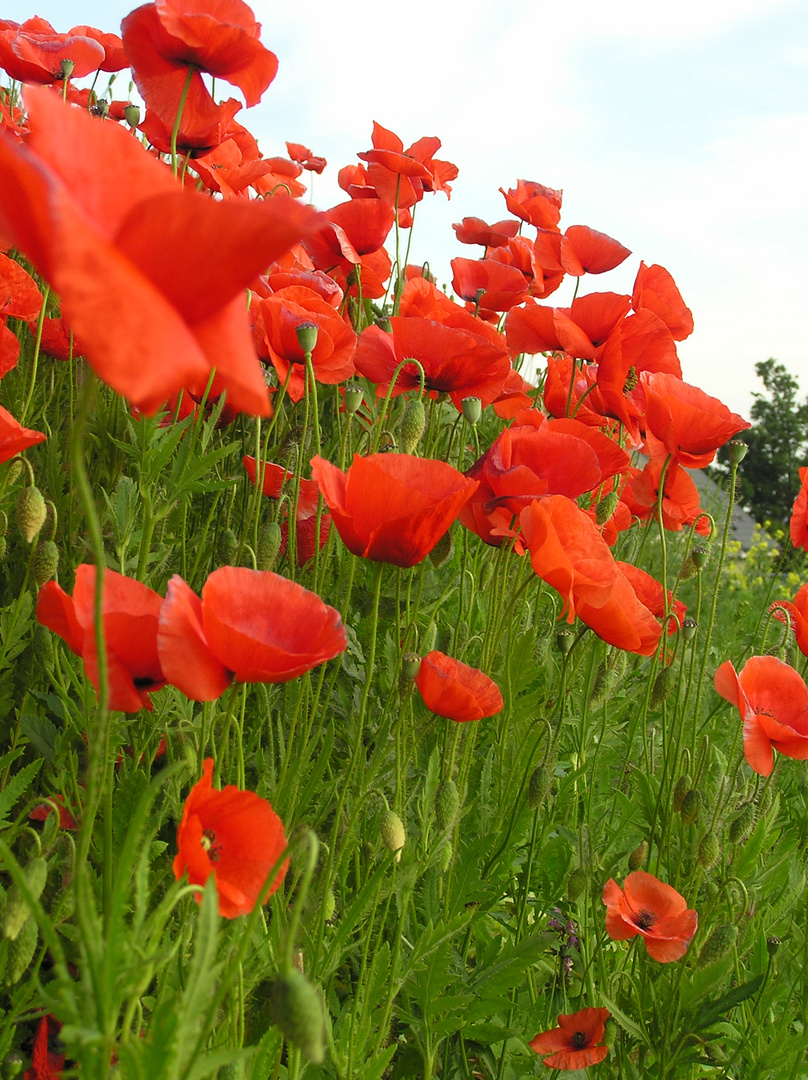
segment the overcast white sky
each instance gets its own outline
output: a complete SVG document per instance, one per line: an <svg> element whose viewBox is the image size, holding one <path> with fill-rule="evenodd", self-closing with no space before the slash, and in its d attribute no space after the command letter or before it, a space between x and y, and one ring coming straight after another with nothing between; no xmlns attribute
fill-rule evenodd
<svg viewBox="0 0 808 1080"><path fill-rule="evenodd" d="M748 417L752 391L760 388L754 364L774 355L800 379L802 396L808 394L808 181L808 5L805 0L689 0L651 5L647 0L579 0L567 6L545 0L484 0L462 4L440 0L415 8L369 0L312 0L296 5L259 0L252 6L263 25L262 40L280 59L279 73L259 106L239 114L268 156L285 152L284 140L302 142L330 161L325 174L315 178L314 201L324 208L344 199L335 182L338 169L368 147L374 119L399 134L406 146L425 134L442 138L441 156L460 168L450 202L442 194L427 196L417 213L411 261L428 260L442 282L450 280L449 259L482 251L457 244L451 225L466 215L496 220L508 214L498 187L509 188L521 177L565 190L561 227L583 223L613 236L635 253L617 272L584 279L582 290L629 291L640 259L667 267L695 315L695 333L679 347L685 378ZM118 0L35 0L30 11L17 2L14 18L43 15L60 31L84 22L116 33L132 5ZM567 303L571 294L562 287L552 302Z"/></svg>

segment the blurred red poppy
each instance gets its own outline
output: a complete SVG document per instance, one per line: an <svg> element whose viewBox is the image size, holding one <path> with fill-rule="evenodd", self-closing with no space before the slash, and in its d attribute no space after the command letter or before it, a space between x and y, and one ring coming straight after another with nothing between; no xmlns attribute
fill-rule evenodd
<svg viewBox="0 0 808 1080"><path fill-rule="evenodd" d="M608 1046L601 1045L605 1032L605 1024L611 1014L607 1008L585 1008L573 1014L562 1014L558 1016L559 1027L536 1035L528 1044L539 1055L549 1054L542 1063L548 1067L561 1070L580 1070L603 1061L608 1053Z"/></svg>
<svg viewBox="0 0 808 1080"><path fill-rule="evenodd" d="M57 33L51 24L39 16L34 16L17 25L0 24L0 66L11 79L26 83L50 84L64 79L62 61L72 64L68 77L80 78L102 67L105 57L104 47L90 36L78 32L82 27L61 35Z"/></svg>
<svg viewBox="0 0 808 1080"><path fill-rule="evenodd" d="M612 939L617 941L626 940L641 935L644 939L649 957L662 963L676 961L685 955L698 927L698 916L695 910L687 909L686 901L676 890L645 871L635 871L626 876L622 890L612 878L607 882L603 892L603 901L606 906L606 931Z"/></svg>
<svg viewBox="0 0 808 1080"><path fill-rule="evenodd" d="M226 388L231 406L260 415L270 414L268 392L250 338L244 291L255 276L306 232L314 211L289 199L223 203L180 188L168 169L146 154L140 144L117 125L103 124L38 87L27 92L32 132L24 147L0 134L0 167L5 174L0 201L0 228L7 228L13 240L60 295L62 312L80 339L87 358L102 378L145 412L152 412L183 386L201 397L214 365L218 376L214 396Z"/></svg>
<svg viewBox="0 0 808 1080"><path fill-rule="evenodd" d="M42 307L42 296L36 283L27 271L14 259L0 252L0 317L11 317L27 320L36 319Z"/></svg>
<svg viewBox="0 0 808 1080"><path fill-rule="evenodd" d="M478 669L469 666L439 651L431 651L422 659L415 683L427 708L437 715L459 722L475 721L498 714L503 709L503 699L497 684Z"/></svg>
<svg viewBox="0 0 808 1080"><path fill-rule="evenodd" d="M808 467L799 468L799 475L801 486L794 503L790 520L790 538L795 548L801 548L808 553Z"/></svg>
<svg viewBox="0 0 808 1080"><path fill-rule="evenodd" d="M51 813L55 812L54 803L58 812L60 828L72 831L78 830L78 823L68 807L64 796L59 793L50 797L50 801L34 808L29 814L29 819L42 821L46 820Z"/></svg>
<svg viewBox="0 0 808 1080"><path fill-rule="evenodd" d="M321 457L312 458L312 474L331 512L334 523L344 543L355 555L408 568L421 561L434 547L456 518L460 509L478 485L444 462L393 453L371 455L365 458L356 453L346 474Z"/></svg>
<svg viewBox="0 0 808 1080"><path fill-rule="evenodd" d="M680 464L690 468L702 468L713 461L717 449L752 424L732 412L719 400L669 374L662 372L643 373L641 380L647 429Z"/></svg>
<svg viewBox="0 0 808 1080"><path fill-rule="evenodd" d="M808 657L808 583L805 583L797 592L792 603L779 601L769 607L769 611L781 621L790 621L791 626L795 633L797 645L801 652Z"/></svg>
<svg viewBox="0 0 808 1080"><path fill-rule="evenodd" d="M243 791L230 784L221 790L212 789L213 758L204 760L202 777L192 788L185 802L177 836L178 852L173 862L173 870L177 881L186 873L191 884L203 886L213 873L218 897L219 914L227 919L249 914L254 908L272 870L287 846L283 824L269 802L251 791ZM290 863L288 858L278 871L268 891L267 898L279 888Z"/></svg>
<svg viewBox="0 0 808 1080"><path fill-rule="evenodd" d="M159 618L158 647L165 678L192 700L204 701L217 699L232 681L284 683L345 651L346 635L338 612L299 584L272 572L225 566L209 575L199 598L178 574L171 578Z"/></svg>
<svg viewBox="0 0 808 1080"><path fill-rule="evenodd" d="M31 1067L23 1073L23 1080L57 1080L61 1077L65 1062L65 1055L54 1053L49 1050L49 1037L58 1035L62 1026L56 1018L50 1015L44 1015L39 1023L33 1043Z"/></svg>
<svg viewBox="0 0 808 1080"><path fill-rule="evenodd" d="M0 463L10 459L30 447L44 440L46 435L31 429L23 428L8 411L0 406Z"/></svg>
<svg viewBox="0 0 808 1080"><path fill-rule="evenodd" d="M106 642L110 708L133 713L143 707L152 710L149 694L166 684L157 651L157 634L158 618L163 601L159 595L141 582L105 569L102 601L104 637ZM47 582L39 591L36 612L38 621L63 639L69 648L84 661L85 672L97 693L99 684L94 624L96 567L83 563L77 568L72 598L54 581Z"/></svg>
<svg viewBox="0 0 808 1080"><path fill-rule="evenodd" d="M121 23L123 44L130 63L133 78L146 104L171 131L174 126L183 96L182 125L186 133L186 145L200 145L192 140L197 133L205 146L205 132L217 123L218 108L202 79L201 72L208 72L242 90L248 107L257 104L277 73L278 59L259 42L260 26L248 5L240 0L159 0L137 7Z"/></svg>
<svg viewBox="0 0 808 1080"><path fill-rule="evenodd" d="M661 638L661 627L651 613L640 601L631 585L617 566L609 548L591 518L572 501L561 494L534 502L520 513L520 521L534 571L560 593L569 624L578 616L604 640L620 648L642 655L653 655Z"/></svg>
<svg viewBox="0 0 808 1080"><path fill-rule="evenodd" d="M808 759L808 690L802 678L792 667L773 656L752 656L738 675L730 661L725 661L715 673L715 690L738 709L743 723L744 754L749 765L758 775L769 776L773 769L773 749L787 757L799 760Z"/></svg>

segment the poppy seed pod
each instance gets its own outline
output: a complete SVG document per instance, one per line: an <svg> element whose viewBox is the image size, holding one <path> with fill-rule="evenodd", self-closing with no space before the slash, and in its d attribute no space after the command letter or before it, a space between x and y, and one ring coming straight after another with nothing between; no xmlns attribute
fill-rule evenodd
<svg viewBox="0 0 808 1080"><path fill-rule="evenodd" d="M10 1051L4 1058L2 1064L2 1076L10 1080L21 1072L24 1064L23 1059L20 1054L15 1051Z"/></svg>
<svg viewBox="0 0 808 1080"><path fill-rule="evenodd" d="M316 323L310 321L306 321L299 324L296 328L297 339L301 349L307 354L311 354L316 346L318 338L319 328Z"/></svg>
<svg viewBox="0 0 808 1080"><path fill-rule="evenodd" d="M775 935L767 936L766 944L768 955L772 958L777 953L782 943L781 939Z"/></svg>
<svg viewBox="0 0 808 1080"><path fill-rule="evenodd" d="M698 623L693 618L687 618L683 621L682 628L682 634L685 641L689 643L695 638L698 628Z"/></svg>
<svg viewBox="0 0 808 1080"><path fill-rule="evenodd" d="M749 448L747 443L742 440L734 439L727 444L728 448L728 452L731 464L736 466L744 460Z"/></svg>
<svg viewBox="0 0 808 1080"><path fill-rule="evenodd" d="M402 674L407 680L411 681L415 679L421 666L421 658L416 652L408 652L403 654L402 659Z"/></svg>
<svg viewBox="0 0 808 1080"><path fill-rule="evenodd" d="M69 80L72 76L75 69L75 62L68 58L63 58L60 62L60 66L61 78L64 80Z"/></svg>
<svg viewBox="0 0 808 1080"><path fill-rule="evenodd" d="M481 398L470 396L462 399L462 409L463 415L467 422L472 425L476 425L480 420L482 412L482 407Z"/></svg>
<svg viewBox="0 0 808 1080"><path fill-rule="evenodd" d="M344 389L344 400L345 410L348 415L352 415L356 413L362 405L364 398L364 391L362 387L356 383L348 383Z"/></svg>
<svg viewBox="0 0 808 1080"><path fill-rule="evenodd" d="M136 129L140 121L140 107L134 104L128 104L124 109L124 119L131 129Z"/></svg>

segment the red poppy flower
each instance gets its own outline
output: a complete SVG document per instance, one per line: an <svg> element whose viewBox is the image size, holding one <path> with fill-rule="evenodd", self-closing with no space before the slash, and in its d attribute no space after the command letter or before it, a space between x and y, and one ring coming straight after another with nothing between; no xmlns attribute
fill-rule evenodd
<svg viewBox="0 0 808 1080"><path fill-rule="evenodd" d="M547 363L547 372L544 390L544 403L549 415L558 418L570 416L592 427L607 427L614 422L592 407L592 399L597 396L596 371L593 365L578 365L568 355L548 356ZM570 381L574 384L570 393Z"/></svg>
<svg viewBox="0 0 808 1080"><path fill-rule="evenodd" d="M478 669L470 667L439 651L431 651L422 660L415 682L427 708L437 715L459 722L475 721L498 714L503 709L503 698L496 683Z"/></svg>
<svg viewBox="0 0 808 1080"><path fill-rule="evenodd" d="M797 591L793 603L780 601L770 606L769 611L781 621L789 620L794 631L798 647L803 654L808 657L808 582Z"/></svg>
<svg viewBox="0 0 808 1080"><path fill-rule="evenodd" d="M344 543L355 555L408 568L421 561L434 547L456 518L460 509L478 485L444 462L388 452L363 458L356 453L346 474L319 456L312 459L312 474L331 512L334 523Z"/></svg>
<svg viewBox="0 0 808 1080"><path fill-rule="evenodd" d="M690 525L700 517L695 530L702 535L709 535L711 526L701 509L699 492L689 473L675 462L671 462L666 472L662 505L662 519L664 528L680 532L685 525ZM621 497L635 517L644 520L657 518L659 487L663 465L661 461L650 461L642 470L635 468L630 469L628 479L621 493Z"/></svg>
<svg viewBox="0 0 808 1080"><path fill-rule="evenodd" d="M693 331L694 325L692 313L685 305L672 277L667 270L658 265L647 266L641 262L635 281L632 299L632 305L635 311L646 309L655 313L668 327L674 339L678 341L686 339Z"/></svg>
<svg viewBox="0 0 808 1080"><path fill-rule="evenodd" d="M11 317L27 320L36 319L42 307L42 296L36 283L27 271L15 260L0 252L0 317Z"/></svg>
<svg viewBox="0 0 808 1080"><path fill-rule="evenodd" d="M54 802L58 809L59 827L73 832L78 829L78 823L66 804L65 797L60 794L52 795L49 803L42 804L34 808L29 814L29 819L43 821L47 819L50 814L54 812Z"/></svg>
<svg viewBox="0 0 808 1080"><path fill-rule="evenodd" d="M58 34L51 24L41 17L35 16L18 25L10 26L0 22L0 68L4 69L11 79L27 83L47 84L63 80L62 61L70 61L72 65L71 76L77 78L87 75L101 67L105 58L104 47L89 36L73 31L67 34Z"/></svg>
<svg viewBox="0 0 808 1080"><path fill-rule="evenodd" d="M301 478L296 523L296 556L298 565L303 566L315 555L315 537L319 491L314 481ZM285 488L290 501L294 490L294 474L271 462L263 462L263 495L273 499L279 499ZM289 501L284 506L283 513L285 520L281 524L281 544L278 554L285 555L288 542L288 515ZM323 547L330 533L331 515L326 512L321 515L320 524L319 547ZM243 464L251 482L255 485L257 474L256 461L254 457L244 456Z"/></svg>
<svg viewBox="0 0 808 1080"><path fill-rule="evenodd" d="M172 576L160 614L158 645L165 678L192 700L204 701L217 699L234 678L238 682L284 683L339 654L346 649L346 635L338 612L305 588L275 573L226 566L209 574L199 598L178 575Z"/></svg>
<svg viewBox="0 0 808 1080"><path fill-rule="evenodd" d="M536 1035L528 1044L538 1054L550 1054L543 1062L546 1067L562 1070L580 1070L603 1061L608 1053L608 1046L598 1045L604 1038L606 1022L611 1014L607 1008L585 1008L573 1014L562 1014L558 1016L559 1027Z"/></svg>
<svg viewBox="0 0 808 1080"><path fill-rule="evenodd" d="M254 908L273 868L287 847L283 824L269 802L251 791L243 791L230 784L220 791L212 788L213 758L204 760L202 777L192 788L185 802L177 836L178 852L172 864L177 881L187 872L189 883L204 886L210 876L214 874L220 915L226 918L249 914ZM279 888L289 864L288 858L282 865L269 889L268 897Z"/></svg>
<svg viewBox="0 0 808 1080"><path fill-rule="evenodd" d="M201 72L205 71L239 88L243 93L248 106L257 104L277 72L277 58L258 41L260 26L247 4L237 0L158 0L135 9L121 22L122 37L134 80L147 105L169 129L173 128L184 92L182 126L186 133L186 145L206 145L206 133L218 123L219 109L202 79ZM189 70L192 74L186 90Z"/></svg>
<svg viewBox="0 0 808 1080"><path fill-rule="evenodd" d="M648 430L680 464L690 468L702 468L713 461L717 449L751 424L729 410L723 403L670 374L655 372L642 374L641 385L644 396L645 416Z"/></svg>
<svg viewBox="0 0 808 1080"><path fill-rule="evenodd" d="M104 59L99 65L99 69L106 72L118 72L129 66L129 61L124 50L121 37L113 33L107 33L87 25L79 25L74 27L69 31L69 35L80 35L90 38L101 45L104 50Z"/></svg>
<svg viewBox="0 0 808 1080"><path fill-rule="evenodd" d="M648 609L641 603L631 585L617 566L610 550L591 518L568 498L558 494L534 502L520 513L520 521L534 571L560 593L569 624L577 615L604 640L620 648L642 655L653 655L663 632L659 624Z"/></svg>
<svg viewBox="0 0 808 1080"><path fill-rule="evenodd" d="M562 309L537 304L531 301L522 307L512 309L506 317L505 326L508 349L511 355L562 351L580 359L595 360L596 347L580 326Z"/></svg>
<svg viewBox="0 0 808 1080"><path fill-rule="evenodd" d="M227 388L231 406L265 416L270 412L267 390L250 338L244 291L253 278L306 231L314 211L288 199L220 203L200 194L180 189L168 169L146 154L138 142L116 125L102 124L44 90L33 88L27 92L32 129L26 147L0 135L0 167L4 175L0 204L0 223L59 294L63 313L82 342L87 358L103 379L145 412L152 412L183 386L201 397L214 365L218 374L214 395Z"/></svg>
<svg viewBox="0 0 808 1080"><path fill-rule="evenodd" d="M437 137L423 137L404 151L402 140L391 131L374 122L372 137L373 149L356 155L368 163L367 178L379 197L400 210L408 208L423 198L424 191L443 190L449 197L451 190L448 181L456 178L458 169L451 163L435 159L434 154L442 145Z"/></svg>
<svg viewBox="0 0 808 1080"><path fill-rule="evenodd" d="M522 302L528 293L529 283L519 269L491 259L475 260L455 257L451 262L453 274L452 285L457 295L474 304L484 311L504 312Z"/></svg>
<svg viewBox="0 0 808 1080"><path fill-rule="evenodd" d="M794 503L790 523L790 538L795 548L801 548L808 553L808 467L799 468L799 475L801 486Z"/></svg>
<svg viewBox="0 0 808 1080"><path fill-rule="evenodd" d="M606 906L606 930L612 939L618 941L625 940L641 935L644 939L647 951L651 958L662 963L675 961L684 956L698 928L698 916L695 910L687 909L686 901L676 890L645 871L634 871L626 877L622 890L612 878L607 882L603 892L603 901Z"/></svg>
<svg viewBox="0 0 808 1080"><path fill-rule="evenodd" d="M459 242L467 244L479 244L487 248L497 248L507 245L509 239L517 235L519 227L519 221L512 219L507 219L489 225L481 219L474 217L464 217L461 223L457 223L452 226Z"/></svg>
<svg viewBox="0 0 808 1080"><path fill-rule="evenodd" d="M149 694L166 683L157 652L157 632L158 618L163 601L158 594L140 582L107 569L104 574L102 606L104 635L106 642L110 708L133 713L143 707L152 709ZM77 568L72 598L54 581L48 582L39 590L36 613L39 622L61 637L72 651L83 659L86 674L97 693L99 683L94 624L96 567L83 563Z"/></svg>
<svg viewBox="0 0 808 1080"><path fill-rule="evenodd" d="M629 249L605 234L596 231L586 226L571 226L566 229L561 242L561 263L568 274L579 277L586 273L597 274L606 272L621 264L631 253Z"/></svg>
<svg viewBox="0 0 808 1080"><path fill-rule="evenodd" d="M310 149L300 144L287 141L286 144L288 155L294 161L302 165L305 170L313 172L318 175L322 173L327 164L327 160L323 157L315 156Z"/></svg>
<svg viewBox="0 0 808 1080"><path fill-rule="evenodd" d="M616 565L628 580L635 592L638 598L651 612L657 619L661 620L665 617L666 605L662 584L644 570L631 564L617 560ZM688 606L676 598L671 605L672 595L671 590L667 590L667 603L675 619L666 621L668 635L675 633L678 625L682 625Z"/></svg>
<svg viewBox="0 0 808 1080"><path fill-rule="evenodd" d="M506 191L499 189L505 198L509 212L539 228L555 229L559 221L563 191L552 189L532 181L518 180L516 188Z"/></svg>
<svg viewBox="0 0 808 1080"><path fill-rule="evenodd" d="M715 673L715 690L739 710L743 724L744 754L749 765L758 775L769 776L773 769L773 749L788 757L799 760L808 759L808 690L802 678L792 667L773 656L754 656L748 660L739 675L730 661L724 662Z"/></svg>
<svg viewBox="0 0 808 1080"><path fill-rule="evenodd" d="M31 1067L23 1073L23 1080L57 1080L61 1077L65 1062L65 1055L49 1052L49 1039L51 1035L57 1035L61 1029L61 1025L53 1016L47 1015L40 1020L33 1043Z"/></svg>
<svg viewBox="0 0 808 1080"><path fill-rule="evenodd" d="M21 426L8 411L0 406L0 464L47 438L45 434Z"/></svg>

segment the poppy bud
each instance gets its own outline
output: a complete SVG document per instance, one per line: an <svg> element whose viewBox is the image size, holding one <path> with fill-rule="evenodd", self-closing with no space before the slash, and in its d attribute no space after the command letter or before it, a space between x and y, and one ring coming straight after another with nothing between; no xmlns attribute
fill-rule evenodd
<svg viewBox="0 0 808 1080"><path fill-rule="evenodd" d="M5 1080L11 1080L21 1072L23 1064L23 1060L20 1054L15 1051L11 1051L4 1058L2 1064L2 1075Z"/></svg>
<svg viewBox="0 0 808 1080"><path fill-rule="evenodd" d="M281 526L276 522L267 522L259 529L256 552L256 569L263 571L272 570L278 555L282 540Z"/></svg>
<svg viewBox="0 0 808 1080"><path fill-rule="evenodd" d="M684 640L689 643L695 638L698 628L698 623L693 618L685 618L683 622L681 630Z"/></svg>
<svg viewBox="0 0 808 1080"><path fill-rule="evenodd" d="M728 954L736 942L738 935L737 927L733 924L721 924L713 930L700 951L698 963L702 967L716 962Z"/></svg>
<svg viewBox="0 0 808 1080"><path fill-rule="evenodd" d="M568 900L574 903L583 894L587 891L588 885L588 879L584 870L580 868L576 868L570 874L568 878L566 891Z"/></svg>
<svg viewBox="0 0 808 1080"><path fill-rule="evenodd" d="M704 834L700 842L698 850L698 860L702 867L707 870L711 869L718 861L720 853L720 848L718 838L715 832L711 831Z"/></svg>
<svg viewBox="0 0 808 1080"><path fill-rule="evenodd" d="M15 884L8 893L3 920L3 935L13 941L17 938L31 914L31 910L26 900ZM44 889L47 879L48 865L46 860L41 857L35 857L28 862L22 871L29 891L34 898L38 900Z"/></svg>
<svg viewBox="0 0 808 1080"><path fill-rule="evenodd" d="M429 552L429 557L433 565L437 568L445 564L450 556L452 548L450 531L447 531L438 541L434 548Z"/></svg>
<svg viewBox="0 0 808 1080"><path fill-rule="evenodd" d="M311 354L316 346L318 338L319 328L317 324L310 321L306 321L299 324L296 328L296 333L299 345L305 354Z"/></svg>
<svg viewBox="0 0 808 1080"><path fill-rule="evenodd" d="M633 872L639 869L643 864L647 855L648 849L648 843L643 840L631 853L628 860L629 870Z"/></svg>
<svg viewBox="0 0 808 1080"><path fill-rule="evenodd" d="M128 104L124 109L124 119L131 129L136 129L140 121L140 108L134 104Z"/></svg>
<svg viewBox="0 0 808 1080"><path fill-rule="evenodd" d="M23 458L17 457L9 461L7 473L7 483L10 487L15 484L21 473L23 468Z"/></svg>
<svg viewBox="0 0 808 1080"><path fill-rule="evenodd" d="M223 565L232 565L235 558L238 547L238 541L232 528L228 527L219 534L217 549L219 559Z"/></svg>
<svg viewBox="0 0 808 1080"><path fill-rule="evenodd" d="M701 794L695 789L691 789L684 794L680 810L680 816L683 824L689 825L696 821L698 816L701 804Z"/></svg>
<svg viewBox="0 0 808 1080"><path fill-rule="evenodd" d="M36 486L32 485L21 490L18 496L16 507L17 523L20 533L29 545L37 535L45 521L47 510L45 500L40 490Z"/></svg>
<svg viewBox="0 0 808 1080"><path fill-rule="evenodd" d="M322 1003L318 992L300 971L293 967L288 973L275 979L270 989L269 1000L269 1012L272 1023L279 1027L289 1043L299 1048L305 1057L316 1065L324 1061L324 1020Z"/></svg>
<svg viewBox="0 0 808 1080"><path fill-rule="evenodd" d="M335 895L332 888L329 887L326 891L323 908L324 920L329 923L335 914L336 904Z"/></svg>
<svg viewBox="0 0 808 1080"><path fill-rule="evenodd" d="M437 625L434 620L431 620L423 637L422 653L426 654L434 650L436 646L437 634Z"/></svg>
<svg viewBox="0 0 808 1080"><path fill-rule="evenodd" d="M728 452L731 464L737 466L743 461L749 449L748 444L742 440L738 439L733 439L728 444Z"/></svg>
<svg viewBox="0 0 808 1080"><path fill-rule="evenodd" d="M75 67L74 61L68 58L63 58L60 62L60 76L62 80L67 80L71 78Z"/></svg>
<svg viewBox="0 0 808 1080"><path fill-rule="evenodd" d="M604 1033L600 1041L606 1046L610 1048L614 1046L617 1036L618 1031L617 1026L613 1018L609 1017L606 1021L604 1028Z"/></svg>
<svg viewBox="0 0 808 1080"><path fill-rule="evenodd" d="M556 633L556 641L557 647L564 656L569 653L574 643L574 636L572 630L568 628L563 628Z"/></svg>
<svg viewBox="0 0 808 1080"><path fill-rule="evenodd" d="M5 537L7 532L8 524L8 519L7 515L4 511L0 511L0 536Z"/></svg>
<svg viewBox="0 0 808 1080"><path fill-rule="evenodd" d="M405 410L400 427L401 446L405 454L411 454L415 448L423 433L426 421L425 407L420 397L416 397L409 402Z"/></svg>
<svg viewBox="0 0 808 1080"><path fill-rule="evenodd" d="M768 954L770 957L774 957L782 943L780 938L775 935L767 936L766 945Z"/></svg>
<svg viewBox="0 0 808 1080"><path fill-rule="evenodd" d="M5 535L1 535L0 538L0 560L2 560L5 556L7 548L7 541Z"/></svg>
<svg viewBox="0 0 808 1080"><path fill-rule="evenodd" d="M650 708L656 708L670 697L676 686L674 667L670 666L661 669L655 678L650 697Z"/></svg>
<svg viewBox="0 0 808 1080"><path fill-rule="evenodd" d="M437 850L436 857L437 864L441 872L444 873L447 871L453 856L453 848L450 840L447 837L442 840L440 845Z"/></svg>
<svg viewBox="0 0 808 1080"><path fill-rule="evenodd" d="M472 425L476 425L480 421L482 410L482 404L480 398L471 396L462 399L462 409L463 415L467 422Z"/></svg>
<svg viewBox="0 0 808 1080"><path fill-rule="evenodd" d="M40 587L56 575L59 563L59 551L52 539L39 543L32 562L32 571L36 584Z"/></svg>
<svg viewBox="0 0 808 1080"><path fill-rule="evenodd" d="M13 985L17 983L28 969L36 950L38 939L38 929L35 919L29 918L22 926L19 933L9 947L5 972L5 980L8 985Z"/></svg>
<svg viewBox="0 0 808 1080"><path fill-rule="evenodd" d="M610 520L614 513L620 500L619 495L617 491L611 491L597 502L595 513L597 525L603 526Z"/></svg>
<svg viewBox="0 0 808 1080"><path fill-rule="evenodd" d="M399 816L393 811L388 809L382 819L381 830L382 838L389 852L394 853L396 862L400 862L401 850L405 846L406 836L404 826Z"/></svg>
<svg viewBox="0 0 808 1080"><path fill-rule="evenodd" d="M408 652L403 654L402 659L402 674L404 678L411 682L416 678L421 665L421 658L416 652Z"/></svg>
<svg viewBox="0 0 808 1080"><path fill-rule="evenodd" d="M45 540L53 540L55 536L58 520L57 512L54 503L50 500L46 502L46 517L40 532L40 539Z"/></svg>
<svg viewBox="0 0 808 1080"><path fill-rule="evenodd" d="M40 624L37 624L34 630L33 641L33 649L34 657L38 664L48 670L52 669L54 662L54 654L53 641L51 633L47 628Z"/></svg>
<svg viewBox="0 0 808 1080"><path fill-rule="evenodd" d="M527 800L528 807L532 810L538 810L549 795L552 785L552 774L546 764L541 764L532 773L528 783Z"/></svg>
<svg viewBox="0 0 808 1080"><path fill-rule="evenodd" d="M364 391L362 387L356 383L348 383L344 389L344 400L345 410L348 415L352 415L356 413L362 405L364 398Z"/></svg>
<svg viewBox="0 0 808 1080"><path fill-rule="evenodd" d="M684 798L686 794L690 789L692 785L692 780L689 774L685 773L680 776L674 788L672 799L674 812L680 812Z"/></svg>
<svg viewBox="0 0 808 1080"><path fill-rule="evenodd" d="M755 821L755 814L756 808L754 802L750 801L742 806L731 822L729 828L729 839L732 844L744 844L751 834Z"/></svg>
<svg viewBox="0 0 808 1080"><path fill-rule="evenodd" d="M435 810L437 826L442 831L450 829L454 824L460 808L460 796L455 782L448 778L441 781L435 794Z"/></svg>

